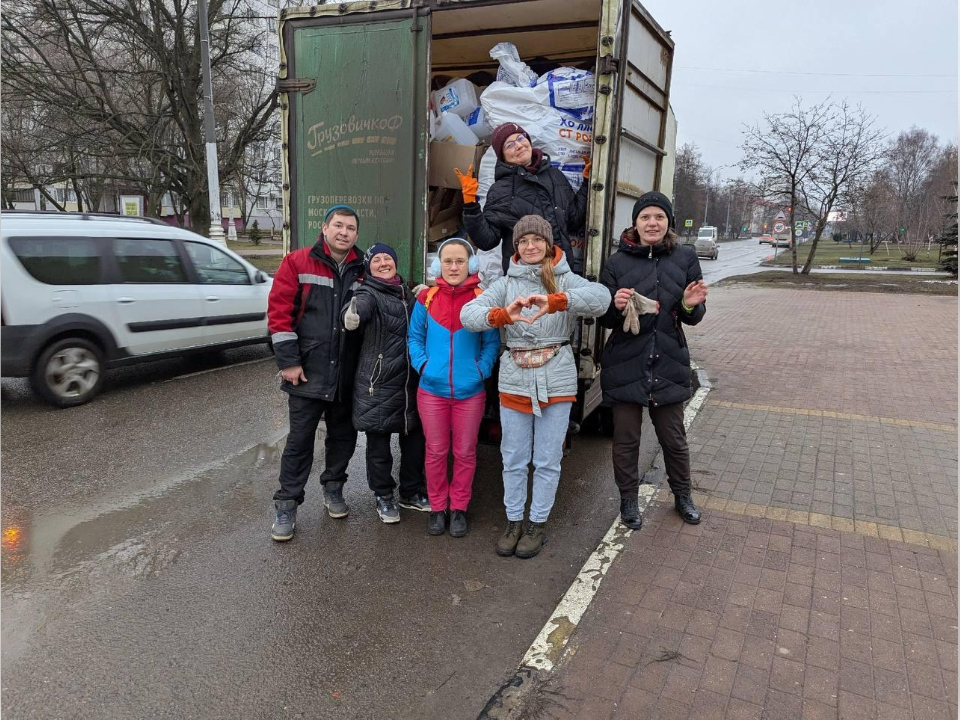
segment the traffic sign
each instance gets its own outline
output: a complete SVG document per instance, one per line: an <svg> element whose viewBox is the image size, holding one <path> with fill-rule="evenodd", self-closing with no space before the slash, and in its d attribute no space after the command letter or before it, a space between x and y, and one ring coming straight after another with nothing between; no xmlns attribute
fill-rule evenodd
<svg viewBox="0 0 960 720"><path fill-rule="evenodd" d="M777 221L774 225L774 232L781 233L785 232L786 228L785 223Z"/></svg>
<svg viewBox="0 0 960 720"><path fill-rule="evenodd" d="M776 220L785 220L786 216L783 210L780 210L776 216L775 217Z"/></svg>
<svg viewBox="0 0 960 720"><path fill-rule="evenodd" d="M688 227L688 228L693 226L693 220L691 219L685 219L684 223L684 227Z"/></svg>

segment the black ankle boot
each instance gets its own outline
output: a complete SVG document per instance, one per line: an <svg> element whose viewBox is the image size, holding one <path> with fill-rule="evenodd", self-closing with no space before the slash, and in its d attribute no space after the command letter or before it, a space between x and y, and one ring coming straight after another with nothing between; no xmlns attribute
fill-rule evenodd
<svg viewBox="0 0 960 720"><path fill-rule="evenodd" d="M701 519L701 512L695 505L691 493L685 493L675 494L675 507L678 513L684 522L695 525L700 523Z"/></svg>
<svg viewBox="0 0 960 720"><path fill-rule="evenodd" d="M639 530L642 525L642 517L639 508L639 503L636 497L627 498L621 499L620 508L621 521L629 528L633 530Z"/></svg>

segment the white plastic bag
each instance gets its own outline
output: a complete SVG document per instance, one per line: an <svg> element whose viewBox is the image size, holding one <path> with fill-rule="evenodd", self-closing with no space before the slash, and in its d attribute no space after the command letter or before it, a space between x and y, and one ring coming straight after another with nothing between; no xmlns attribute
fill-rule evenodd
<svg viewBox="0 0 960 720"><path fill-rule="evenodd" d="M538 81L538 86L545 85L548 92L549 105L580 120L589 120L593 118L594 110L595 86L595 76L589 71L568 67L560 67L541 76Z"/></svg>
<svg viewBox="0 0 960 720"><path fill-rule="evenodd" d="M487 288L498 278L503 276L501 243L494 248L490 250L478 250L479 272L482 287ZM497 159L493 148L488 148L482 158L477 172L478 184L477 200L482 208L485 206L486 198L490 188L494 182Z"/></svg>
<svg viewBox="0 0 960 720"><path fill-rule="evenodd" d="M507 42L503 42L494 46L490 51L490 57L500 63L497 75L497 81L506 83L515 87L526 88L535 86L538 79L536 74L524 63L520 60L518 52L514 44Z"/></svg>
<svg viewBox="0 0 960 720"><path fill-rule="evenodd" d="M549 99L549 85L545 83L533 88L520 88L496 81L484 91L480 99L489 124L494 128L508 121L521 125L530 135L534 145L549 155L553 164L562 168L570 166L568 176L573 176L576 172L572 165L579 162L581 172L583 157L591 154L593 127L592 120L581 120L551 106Z"/></svg>
<svg viewBox="0 0 960 720"><path fill-rule="evenodd" d="M496 154L491 146L485 152L477 169L478 189L477 196L477 200L482 208L485 204L487 194L495 179L495 171L497 160Z"/></svg>

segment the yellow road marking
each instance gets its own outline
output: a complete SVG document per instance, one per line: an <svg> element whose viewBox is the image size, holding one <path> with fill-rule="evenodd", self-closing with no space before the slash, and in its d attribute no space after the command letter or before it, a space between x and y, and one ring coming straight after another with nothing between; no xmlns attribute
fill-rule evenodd
<svg viewBox="0 0 960 720"><path fill-rule="evenodd" d="M936 430L954 433L958 433L958 426L947 424L907 420L877 416L789 407L742 403L727 401L711 400L709 404L719 407L757 411L773 412L783 414L833 418L858 421L875 422L882 424Z"/></svg>
<svg viewBox="0 0 960 720"><path fill-rule="evenodd" d="M810 512L792 510L708 496L699 492L693 492L695 502L705 509L716 510L738 515L784 521L804 525L853 533L866 536L920 545L938 550L958 553L958 543L956 539L934 534L871 522L850 519ZM656 501L672 504L673 497L670 489L659 489L656 497Z"/></svg>

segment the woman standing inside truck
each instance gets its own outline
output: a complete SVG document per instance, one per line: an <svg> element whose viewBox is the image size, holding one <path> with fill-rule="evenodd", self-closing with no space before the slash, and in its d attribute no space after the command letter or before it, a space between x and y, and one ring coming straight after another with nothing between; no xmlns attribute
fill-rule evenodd
<svg viewBox="0 0 960 720"><path fill-rule="evenodd" d="M607 311L611 293L602 285L572 274L564 252L554 244L550 223L538 215L521 217L514 227L511 246L515 249L507 275L494 281L480 296L465 305L460 315L466 329L479 331L505 327L508 350L501 358L499 380L504 492L507 526L496 546L497 555L530 558L538 554L545 540L545 526L554 501L560 477L562 453L570 411L577 394L578 370L569 340L579 316L597 317ZM534 466L532 500L527 527L522 528L527 496L528 470L531 458Z"/></svg>
<svg viewBox="0 0 960 720"><path fill-rule="evenodd" d="M638 505L640 432L643 411L646 407L663 452L668 482L675 497L675 508L685 523L698 524L701 516L691 496L690 457L683 419L683 403L691 397L690 356L681 324L696 325L704 318L707 289L694 248L677 243L672 205L667 197L658 192L645 192L635 204L632 214L633 225L621 234L619 249L606 262L599 281L613 294L613 302L598 322L612 331L603 352L601 381L604 405L612 406L614 424L613 447L614 476L621 496L621 522L635 530L643 524Z"/></svg>
<svg viewBox="0 0 960 720"><path fill-rule="evenodd" d="M584 182L576 193L562 172L551 165L550 158L539 149L534 149L529 134L521 126L514 123L504 123L494 130L491 143L497 157L495 180L488 193L482 210L477 200L478 183L471 165L466 174L454 169L461 183L464 202L463 221L470 237L480 250L491 250L501 243L503 272L508 271L513 250L512 237L513 227L520 218L527 215L538 215L549 221L555 242L570 261L573 257L571 238L582 230L586 214L588 183ZM590 162L588 158L583 171L584 177L589 178ZM571 267L579 275L582 267Z"/></svg>
<svg viewBox="0 0 960 720"><path fill-rule="evenodd" d="M425 470L430 509L428 533L441 536L447 529L447 511L449 507L449 532L452 537L463 537L468 530L466 513L471 496L476 463L477 438L485 403L484 381L491 375L500 345L499 333L495 329L480 333L471 332L460 324L461 308L479 293L478 261L469 242L460 238L450 238L441 244L431 272L437 279L437 286L420 292L411 317L408 342L411 364L419 372L418 408L426 440ZM452 445L454 459L452 479L447 480L447 457Z"/></svg>

